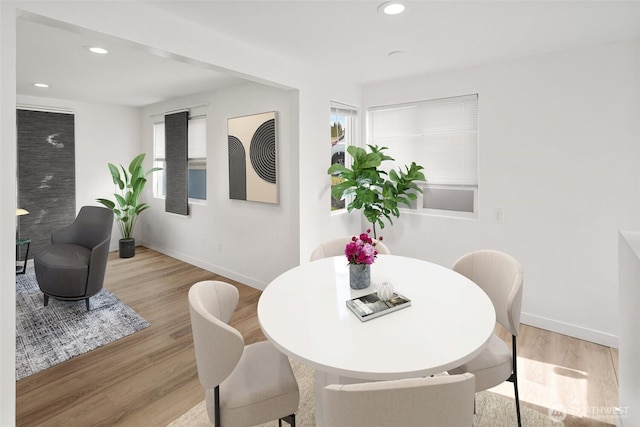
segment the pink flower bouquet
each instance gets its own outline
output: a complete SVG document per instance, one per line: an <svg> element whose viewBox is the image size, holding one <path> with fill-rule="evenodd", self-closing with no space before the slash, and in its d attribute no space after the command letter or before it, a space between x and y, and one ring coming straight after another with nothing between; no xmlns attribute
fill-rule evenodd
<svg viewBox="0 0 640 427"><path fill-rule="evenodd" d="M375 249L376 242L369 236L371 230L367 229L365 233L363 233L358 236L353 236L352 241L347 244L345 248L345 256L347 257L349 264L373 264L378 253ZM379 240L383 240L381 236Z"/></svg>

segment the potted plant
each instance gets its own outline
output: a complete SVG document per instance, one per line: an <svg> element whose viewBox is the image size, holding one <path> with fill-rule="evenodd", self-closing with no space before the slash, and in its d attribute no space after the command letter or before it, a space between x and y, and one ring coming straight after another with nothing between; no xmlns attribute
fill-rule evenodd
<svg viewBox="0 0 640 427"><path fill-rule="evenodd" d="M127 170L121 164L119 168L112 163L108 163L108 167L112 177L116 189L114 193L115 201L107 199L101 198L96 199L97 201L113 211L122 237L119 242L119 254L121 258L127 258L135 256L135 240L133 237L134 228L139 214L150 207L145 203L139 203L138 199L144 188L147 182L146 176L163 168L153 168L146 172L144 172L142 164L145 157L144 153L136 156L129 165Z"/></svg>
<svg viewBox="0 0 640 427"><path fill-rule="evenodd" d="M389 148L368 145L370 152L360 147L350 146L346 149L352 158L352 168L339 164L333 164L327 171L329 175L340 177L342 181L332 186L332 196L338 199L352 199L346 208L350 212L355 209L362 209L365 217L372 225L374 240L377 236L376 225L384 228L384 218L392 224L392 216L397 218L400 214L399 207L400 203L410 206L411 201L416 200L416 192L422 192L422 189L414 181L426 181L423 171L423 167L412 162L410 166L405 166L397 171L392 168L388 173L380 167L383 161L395 160L383 152Z"/></svg>

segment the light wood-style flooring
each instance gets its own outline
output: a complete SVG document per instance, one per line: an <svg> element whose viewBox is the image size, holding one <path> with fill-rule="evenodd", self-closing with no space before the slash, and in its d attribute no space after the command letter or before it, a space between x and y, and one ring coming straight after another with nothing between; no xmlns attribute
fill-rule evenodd
<svg viewBox="0 0 640 427"><path fill-rule="evenodd" d="M110 255L104 286L151 323L149 328L31 376L17 382L17 426L164 426L204 399L204 393L198 381L191 335L187 291L193 283L203 280L224 280L233 283L240 291L240 303L230 323L242 333L247 344L265 339L259 327L256 312L259 291L146 248L138 247L135 258L120 259L115 252ZM543 413L561 403L567 410L566 426L599 426L616 425L612 410L617 404L617 350L528 326L522 326L518 354L521 403ZM491 390L513 398L513 387L509 382Z"/></svg>

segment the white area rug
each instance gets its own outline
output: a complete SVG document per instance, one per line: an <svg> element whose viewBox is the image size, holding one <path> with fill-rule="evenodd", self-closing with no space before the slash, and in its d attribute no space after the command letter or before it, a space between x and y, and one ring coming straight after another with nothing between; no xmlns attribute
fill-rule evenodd
<svg viewBox="0 0 640 427"><path fill-rule="evenodd" d="M85 301L61 301L51 298L46 308L43 304L43 295L38 286L33 267L27 269L26 275L16 275L16 381L42 370L70 359L75 356L97 348L148 327L149 323L107 290L104 289L96 295L90 298L91 311L87 312Z"/></svg>

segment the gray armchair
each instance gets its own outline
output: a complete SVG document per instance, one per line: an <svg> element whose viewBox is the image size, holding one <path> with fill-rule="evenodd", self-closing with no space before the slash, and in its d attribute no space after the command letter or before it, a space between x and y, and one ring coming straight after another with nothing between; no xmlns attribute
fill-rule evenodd
<svg viewBox="0 0 640 427"><path fill-rule="evenodd" d="M61 300L68 300L75 301L85 299L88 312L90 308L89 298L97 293L102 289L106 268L113 222L113 212L105 207L83 206L72 224L51 233L51 245L45 247L38 251L34 258L35 273L40 288L44 295L44 306L48 305L49 296Z"/></svg>

